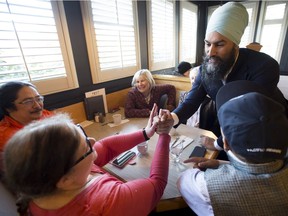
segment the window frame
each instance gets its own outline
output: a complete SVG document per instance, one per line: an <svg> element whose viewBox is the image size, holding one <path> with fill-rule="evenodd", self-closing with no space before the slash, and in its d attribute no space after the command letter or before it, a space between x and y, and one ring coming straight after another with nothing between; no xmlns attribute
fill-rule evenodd
<svg viewBox="0 0 288 216"><path fill-rule="evenodd" d="M281 23L281 28L280 37L278 41L275 57L271 56L275 59L280 63L281 58L287 30L288 26L288 20L287 22L288 16L288 2L286 1L275 1L269 2L263 1L265 2L262 2L260 14L258 30L257 28L256 33L256 37L257 41L259 41L261 45L266 45L261 43L262 32L265 24L265 16L268 5L272 5L285 3L286 5L284 16L281 22L274 21L274 22L274 23ZM268 22L272 23L273 21L268 21Z"/></svg>

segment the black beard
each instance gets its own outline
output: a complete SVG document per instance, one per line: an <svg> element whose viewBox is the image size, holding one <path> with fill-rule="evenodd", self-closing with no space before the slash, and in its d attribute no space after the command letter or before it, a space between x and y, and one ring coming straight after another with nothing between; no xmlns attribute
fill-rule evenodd
<svg viewBox="0 0 288 216"><path fill-rule="evenodd" d="M206 55L203 58L202 70L201 77L202 75L202 80L207 83L207 84L212 83L215 81L223 80L224 78L227 74L234 63L235 61L235 50L234 47L231 51L230 57L225 61L222 61L224 60L220 58L215 56L210 57ZM209 64L209 59L216 59L216 63L214 64Z"/></svg>

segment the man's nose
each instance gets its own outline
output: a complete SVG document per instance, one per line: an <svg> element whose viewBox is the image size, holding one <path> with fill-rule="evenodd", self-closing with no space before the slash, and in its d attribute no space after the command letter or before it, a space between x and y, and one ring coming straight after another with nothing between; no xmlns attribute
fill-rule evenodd
<svg viewBox="0 0 288 216"><path fill-rule="evenodd" d="M212 44L207 50L207 54L209 57L214 56L216 55L217 51L215 45Z"/></svg>

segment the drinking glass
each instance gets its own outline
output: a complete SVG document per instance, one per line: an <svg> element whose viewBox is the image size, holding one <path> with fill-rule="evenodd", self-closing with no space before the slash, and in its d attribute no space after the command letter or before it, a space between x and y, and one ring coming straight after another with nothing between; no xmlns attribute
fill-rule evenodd
<svg viewBox="0 0 288 216"><path fill-rule="evenodd" d="M180 161L180 156L183 151L183 146L184 140L181 140L181 141L177 143L177 142L171 145L170 150L171 153L174 157L174 161L175 163L179 163Z"/></svg>

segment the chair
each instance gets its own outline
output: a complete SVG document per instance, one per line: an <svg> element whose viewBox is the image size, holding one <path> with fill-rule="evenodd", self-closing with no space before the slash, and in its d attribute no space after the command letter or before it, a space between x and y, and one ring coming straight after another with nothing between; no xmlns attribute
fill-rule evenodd
<svg viewBox="0 0 288 216"><path fill-rule="evenodd" d="M166 94L162 95L162 97L160 99L159 105L159 109L166 109L166 107L168 99L168 95Z"/></svg>
<svg viewBox="0 0 288 216"><path fill-rule="evenodd" d="M6 189L1 181L0 182L0 216L18 216L19 214L17 213L16 200L14 196Z"/></svg>

